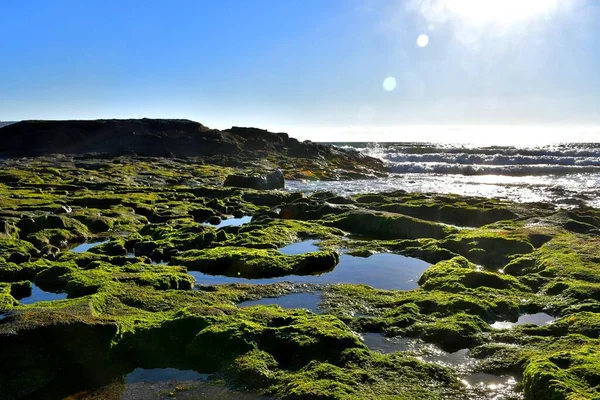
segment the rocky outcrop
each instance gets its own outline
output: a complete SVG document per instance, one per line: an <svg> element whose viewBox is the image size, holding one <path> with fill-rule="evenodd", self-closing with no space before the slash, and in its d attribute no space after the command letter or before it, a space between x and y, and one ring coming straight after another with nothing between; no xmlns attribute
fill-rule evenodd
<svg viewBox="0 0 600 400"><path fill-rule="evenodd" d="M362 175L370 173L383 173L386 169L381 160L329 146L308 141L302 142L290 137L285 133L276 133L254 128L233 127L223 131L209 128L197 122L186 120L164 119L130 119L122 120L22 121L0 128L0 153L8 155L78 154L97 153L111 156L120 155L133 155L155 157L208 157L212 163L235 165L251 159L269 159L274 163L283 163L287 165L298 159L310 159L315 167L322 169L355 171Z"/></svg>

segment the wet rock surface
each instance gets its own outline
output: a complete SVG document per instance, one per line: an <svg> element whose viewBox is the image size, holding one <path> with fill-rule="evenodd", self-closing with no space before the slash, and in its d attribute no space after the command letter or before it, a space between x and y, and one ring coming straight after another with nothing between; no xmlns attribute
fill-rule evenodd
<svg viewBox="0 0 600 400"><path fill-rule="evenodd" d="M79 155L4 159L0 173L0 398L183 398L318 398L341 399L386 398L427 399L590 399L598 396L598 361L600 353L600 239L595 230L600 226L600 211L587 207L565 210L546 204L519 204L493 199L402 192L368 193L348 197L322 192L306 197L299 193L222 186L229 174L254 174L256 164L239 167L175 158L122 156L101 158ZM140 370L194 371L212 376L208 381L187 377L158 381L133 381L127 375ZM233 132L261 150L263 131L238 129ZM309 157L322 151L319 145L290 146L293 157ZM320 170L304 158L296 172L306 178ZM379 351L361 339L373 335L393 351ZM452 361L462 353L469 366Z"/></svg>
<svg viewBox="0 0 600 400"><path fill-rule="evenodd" d="M280 170L276 170L265 175L231 175L227 176L224 182L224 186L229 186L262 190L284 189L285 185L285 182L283 174Z"/></svg>

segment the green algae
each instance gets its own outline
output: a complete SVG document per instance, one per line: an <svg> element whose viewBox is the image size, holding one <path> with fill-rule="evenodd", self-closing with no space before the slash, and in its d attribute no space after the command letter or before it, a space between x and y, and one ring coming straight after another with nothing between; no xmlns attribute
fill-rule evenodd
<svg viewBox="0 0 600 400"><path fill-rule="evenodd" d="M381 332L386 335L419 338L447 350L470 348L480 371L521 376L524 398L584 399L598 397L598 375L600 295L600 258L598 254L598 210L584 209L566 212L544 205L520 205L499 200L396 192L355 196L349 199L321 193L306 199L299 194L222 188L217 185L231 172L250 172L255 166L238 169L178 160L119 157L111 160L31 159L0 171L0 208L5 219L0 244L0 311L7 313L0 325L0 367L0 391L15 399L38 394L70 372L103 378L104 371L121 371L120 365L189 368L214 373L241 389L249 389L285 398L404 398L409 399L468 398L453 370L423 362L401 353L383 355L367 350L354 332ZM391 251L435 263L419 279L420 288L410 291L385 291L362 285L331 285L323 289L326 316L271 306L236 308L240 301L288 293L298 288L288 285L222 285L191 290L194 283L186 268L225 275L257 277L323 272L335 267L340 247L359 255ZM520 315L545 310L558 318L547 326L522 325L502 332L489 327L494 321L515 321ZM19 305L18 300L33 282L43 288L68 292L67 300ZM287 257L276 250L282 246L305 239L318 239L321 251ZM251 224L217 229L201 224L212 216L223 217L253 215ZM298 167L298 159L285 172L313 179L324 174L317 165ZM110 241L81 254L66 251L73 243L109 237ZM170 261L169 265L150 265L150 259Z"/></svg>
<svg viewBox="0 0 600 400"><path fill-rule="evenodd" d="M323 251L300 255L285 255L276 250L268 249L253 249L242 247L223 246L202 250L191 250L180 253L171 259L171 264L185 266L191 269L214 275L237 276L247 278L265 278L289 275L303 275L326 272L331 270L339 263L339 254L334 251Z"/></svg>

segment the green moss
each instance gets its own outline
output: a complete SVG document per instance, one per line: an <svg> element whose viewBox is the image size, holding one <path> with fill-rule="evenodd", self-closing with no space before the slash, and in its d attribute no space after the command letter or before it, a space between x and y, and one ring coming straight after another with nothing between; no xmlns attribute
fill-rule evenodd
<svg viewBox="0 0 600 400"><path fill-rule="evenodd" d="M206 273L249 278L264 278L289 275L303 275L331 271L339 261L339 253L332 251L323 251L299 255L284 255L276 250L266 249L252 249L241 247L219 247L203 250L190 250L179 254L171 259L171 265L183 265L191 269L201 271Z"/></svg>
<svg viewBox="0 0 600 400"><path fill-rule="evenodd" d="M475 266L462 257L457 257L450 260L442 261L436 264L425 271L419 280L419 284L426 290L441 290L453 292L462 292L469 288L475 288L484 287L503 290L508 290L522 292L530 292L529 288L518 281L515 277L499 273L494 273L480 269Z"/></svg>
<svg viewBox="0 0 600 400"><path fill-rule="evenodd" d="M465 257L475 263L491 268L500 268L504 266L518 255L530 253L534 250L533 246L525 235L521 235L512 231L480 230L468 230L447 238L446 240L440 243L440 246Z"/></svg>
<svg viewBox="0 0 600 400"><path fill-rule="evenodd" d="M15 259L15 261L22 262L27 261L32 256L37 256L38 252L32 244L26 241L17 239L4 239L0 238L0 256L4 258L10 262L11 258Z"/></svg>
<svg viewBox="0 0 600 400"><path fill-rule="evenodd" d="M156 159L124 157L103 160L86 158L25 158L0 171L0 310L11 310L9 317L0 320L0 392L15 397L40 397L59 371L65 376L103 377L104 371L124 371L123 367L169 367L214 372L232 384L282 398L361 399L365 398L438 399L468 398L452 370L423 362L401 353L385 355L369 351L352 331L420 338L448 350L470 347L478 371L522 376L525 398L598 398L600 279L599 238L593 233L600 224L600 212L592 209L558 210L543 204L520 204L474 197L395 192L341 198L330 193L319 193L308 198L290 192L260 192L218 186L229 172L252 173L290 161L266 158L255 164L233 168L203 163L211 160ZM380 290L363 285L333 285L322 288L326 315L274 307L237 308L241 301L309 289L283 283L274 285L237 284L208 286L192 291L193 278L178 264L210 273L254 278L329 271L338 262L338 254L329 250L344 248L354 254L394 252L435 263L421 276L419 289L410 291ZM522 325L508 330L490 329L489 323L543 310L561 317L547 326ZM67 291L68 300L21 305L15 300L29 289L32 281L46 290ZM320 163L297 158L285 166L286 175L333 178ZM219 229L200 224L210 216L253 215L252 223ZM289 257L276 250L282 246L305 239L317 239L321 251ZM116 232L109 242L85 253L59 252L72 244L107 236L108 232ZM148 258L170 261L170 265L151 265ZM126 258L131 251L139 257Z"/></svg>
<svg viewBox="0 0 600 400"><path fill-rule="evenodd" d="M448 317L438 319L432 322L421 322L410 326L406 331L406 335L420 337L426 341L435 343L443 349L449 352L457 351L464 348L468 348L481 341L480 334L488 330L490 326L477 316L471 315L464 313L457 313Z"/></svg>
<svg viewBox="0 0 600 400"><path fill-rule="evenodd" d="M366 235L374 238L387 239L444 238L455 229L430 222L399 214L387 213L363 212L350 212L331 218L325 222L326 225L336 227L354 233Z"/></svg>
<svg viewBox="0 0 600 400"><path fill-rule="evenodd" d="M344 235L344 232L338 229L326 227L319 223L307 221L270 219L269 220L256 222L242 226L238 229L234 238L231 239L221 244L229 246L241 246L257 248L279 248L296 241L312 238L329 239L337 239Z"/></svg>

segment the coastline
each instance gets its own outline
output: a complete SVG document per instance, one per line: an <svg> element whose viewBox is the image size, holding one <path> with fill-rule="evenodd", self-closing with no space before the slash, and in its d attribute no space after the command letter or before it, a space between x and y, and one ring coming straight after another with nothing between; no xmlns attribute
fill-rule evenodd
<svg viewBox="0 0 600 400"><path fill-rule="evenodd" d="M129 389L127 377L135 369L175 369L209 375L209 384L276 398L396 398L427 399L542 398L593 395L598 350L600 260L597 256L600 210L586 206L564 209L548 203L525 203L469 196L396 191L343 195L322 190L307 195L281 190L258 190L221 186L228 174L261 172L260 161L243 166L227 166L178 158L43 156L11 160L0 172L3 225L0 274L0 367L0 392L7 398L95 398L105 385L117 386L115 399ZM318 294L312 310L264 304L245 306L246 301L264 301L302 293ZM284 169L287 178L316 179L324 170L311 159L298 158L293 168ZM194 384L157 385L156 396L193 396ZM551 323L519 324L520 317L544 313L551 317ZM95 244L86 251L69 251L82 242ZM62 300L43 301L46 292L63 296ZM391 350L375 346L371 335ZM338 282L320 280L334 273ZM373 279L365 286L361 273ZM214 227L229 220L229 226Z"/></svg>

